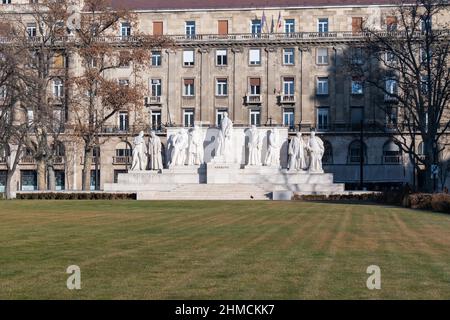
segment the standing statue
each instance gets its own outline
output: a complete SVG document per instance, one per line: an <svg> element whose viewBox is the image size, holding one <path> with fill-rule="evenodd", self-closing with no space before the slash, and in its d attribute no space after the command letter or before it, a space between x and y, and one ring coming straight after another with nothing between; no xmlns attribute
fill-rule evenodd
<svg viewBox="0 0 450 320"><path fill-rule="evenodd" d="M188 146L189 142L189 138L187 133L185 129L181 129L176 135L173 139L172 144L172 149L171 156L170 167L175 166L181 166L185 165L186 161L186 153Z"/></svg>
<svg viewBox="0 0 450 320"><path fill-rule="evenodd" d="M311 134L308 142L306 147L310 154L310 165L309 172L312 173L324 173L322 165L322 160L325 150L323 141L319 138L316 135L315 131L311 131Z"/></svg>
<svg viewBox="0 0 450 320"><path fill-rule="evenodd" d="M278 139L276 130L274 129L268 131L267 156L266 154L265 163L263 163L267 166L275 166L279 167L280 165L280 147Z"/></svg>
<svg viewBox="0 0 450 320"><path fill-rule="evenodd" d="M172 155L172 154L174 150L174 140L175 140L177 135L175 134L173 134L169 136L167 140L166 157L166 164L168 168L171 167L171 163L173 158Z"/></svg>
<svg viewBox="0 0 450 320"><path fill-rule="evenodd" d="M259 132L256 126L252 124L250 131L248 147L249 151L249 160L248 165L251 166L257 166L261 165L261 144L262 140Z"/></svg>
<svg viewBox="0 0 450 320"><path fill-rule="evenodd" d="M298 171L307 169L306 155L305 153L306 145L302 137L302 133L298 132L296 136L291 141L289 145L289 151L288 149L289 157L289 170L296 170Z"/></svg>
<svg viewBox="0 0 450 320"><path fill-rule="evenodd" d="M232 121L228 118L228 114L229 113L225 112L220 124L219 129L220 129L218 137L218 145L216 151L216 157L223 157L227 155L230 151L231 143L232 143L233 125Z"/></svg>
<svg viewBox="0 0 450 320"><path fill-rule="evenodd" d="M200 165L204 163L204 153L203 146L204 138L203 140L202 130L196 125L195 124L194 129L191 130L189 135L188 162L189 165Z"/></svg>
<svg viewBox="0 0 450 320"><path fill-rule="evenodd" d="M150 160L150 170L154 170L158 171L163 169L162 153L162 144L160 138L156 135L155 131L152 131L150 135L148 151L148 155Z"/></svg>
<svg viewBox="0 0 450 320"><path fill-rule="evenodd" d="M133 160L132 163L131 171L141 171L145 170L147 161L145 153L146 153L145 146L144 132L142 130L137 137L134 138L134 147L132 155Z"/></svg>

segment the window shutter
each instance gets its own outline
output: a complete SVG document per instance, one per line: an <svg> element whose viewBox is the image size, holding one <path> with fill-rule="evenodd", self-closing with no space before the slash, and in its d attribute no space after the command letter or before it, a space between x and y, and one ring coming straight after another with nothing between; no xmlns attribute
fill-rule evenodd
<svg viewBox="0 0 450 320"><path fill-rule="evenodd" d="M183 61L186 63L193 63L194 61L194 51L192 50L187 50L183 52Z"/></svg>
<svg viewBox="0 0 450 320"><path fill-rule="evenodd" d="M260 50L255 49L251 49L253 50L250 50L250 61L260 61Z"/></svg>
<svg viewBox="0 0 450 320"><path fill-rule="evenodd" d="M250 78L250 85L253 86L260 86L261 82L261 79L259 78Z"/></svg>
<svg viewBox="0 0 450 320"><path fill-rule="evenodd" d="M187 85L194 85L194 79L184 79L184 84Z"/></svg>
<svg viewBox="0 0 450 320"><path fill-rule="evenodd" d="M225 56L227 55L227 51L225 50L217 50L216 53L217 51L217 56Z"/></svg>
<svg viewBox="0 0 450 320"><path fill-rule="evenodd" d="M163 22L153 22L153 35L158 36L163 35Z"/></svg>
<svg viewBox="0 0 450 320"><path fill-rule="evenodd" d="M362 31L362 21L363 23L362 17L353 17L352 20L352 32L354 33L358 33Z"/></svg>
<svg viewBox="0 0 450 320"><path fill-rule="evenodd" d="M218 23L218 34L221 35L227 35L228 33L228 20L219 20Z"/></svg>

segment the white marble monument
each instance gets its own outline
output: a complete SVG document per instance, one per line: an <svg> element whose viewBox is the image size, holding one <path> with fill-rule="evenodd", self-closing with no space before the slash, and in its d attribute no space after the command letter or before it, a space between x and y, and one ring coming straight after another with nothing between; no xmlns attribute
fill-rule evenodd
<svg viewBox="0 0 450 320"><path fill-rule="evenodd" d="M132 162L131 171L142 171L146 169L147 160L145 146L144 132L142 131L141 131L138 136L135 137L133 142L134 146L132 156Z"/></svg>

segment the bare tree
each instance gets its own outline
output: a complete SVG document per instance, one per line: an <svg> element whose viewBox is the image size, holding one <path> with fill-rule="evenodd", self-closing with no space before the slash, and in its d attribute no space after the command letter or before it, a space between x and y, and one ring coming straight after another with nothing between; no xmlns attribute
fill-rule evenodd
<svg viewBox="0 0 450 320"><path fill-rule="evenodd" d="M90 176L93 150L102 142L99 137L102 133L106 124L120 111L131 110L136 113L142 111L144 104L144 98L147 88L140 79L140 73L149 63L151 49L168 46L170 42L166 37L158 36L150 36L135 32L131 35L131 28L136 29L138 22L135 15L124 9L110 8L110 1L104 0L89 0L85 2L84 11L81 16L79 25L75 31L77 38L77 47L75 52L81 62L80 71L75 75L71 75L70 82L72 94L71 99L71 110L73 117L71 121L75 134L81 138L84 145L83 180L83 190L90 190ZM114 71L124 67L130 68L129 78L119 80L114 78ZM134 127L142 129L144 125L143 117L138 117ZM122 22L130 31L126 30L122 36L118 36Z"/></svg>
<svg viewBox="0 0 450 320"><path fill-rule="evenodd" d="M364 46L368 56L374 64L368 70L367 65L352 66L352 72L357 75L369 85L375 87L383 96L384 102L379 105L391 124L394 140L416 165L422 165L425 169L425 191L433 191L432 167L439 163L439 143L449 126L450 73L449 69L450 47L450 35L448 22L444 18L449 8L447 0L414 0L399 3L387 17L386 25L387 31L383 32L369 25L363 25ZM418 141L422 141L424 146L420 153L416 146Z"/></svg>

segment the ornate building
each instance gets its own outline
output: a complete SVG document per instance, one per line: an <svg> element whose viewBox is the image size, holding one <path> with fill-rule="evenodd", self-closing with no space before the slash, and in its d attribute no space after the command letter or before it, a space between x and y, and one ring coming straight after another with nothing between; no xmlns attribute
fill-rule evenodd
<svg viewBox="0 0 450 320"><path fill-rule="evenodd" d="M362 20L369 21L381 31L395 28L396 21L392 14L391 0L356 0L351 2L340 0L315 1L309 0L236 1L232 0L178 1L174 0L156 1L121 0L112 3L133 9L139 18L136 26L123 20L116 34L105 40L116 46L139 32L170 37L175 43L170 48L152 51L148 67L140 75L139 80L131 76L130 65L113 71L110 76L122 82L142 81L149 90L140 112L121 111L115 114L103 131L101 138L103 142L93 156L95 161L92 167L92 189L114 181L119 173L127 172L131 165L131 143L135 134L134 125L136 118L143 119L149 128L155 129L165 145L167 127L190 127L197 123L203 126L217 126L226 111L237 127L262 126L278 126L288 128L291 136L301 130L307 136L314 127L327 146L324 161L326 171L334 174L335 182L348 184L350 188L359 183L361 154L364 158L363 175L365 184L370 187L411 183L415 179L410 161L391 140L390 123L393 119L380 112L379 104L389 103L375 89L368 87L349 73L344 65L344 57L349 47L362 42L362 36L359 32ZM60 162L56 164L58 189L81 190L82 150L68 137L62 149ZM34 190L36 186L36 173L32 155L24 154L16 174L14 186L19 190ZM20 11L27 1L10 0L0 3L0 10ZM66 68L71 72L81 67L75 58L68 57ZM63 83L56 80L52 85L56 95L63 94ZM67 116L64 120L70 121L71 106L65 106ZM364 64L363 59L356 58L354 63ZM363 124L363 143L361 146L361 124ZM0 171L4 161L0 153ZM0 172L0 189L3 180ZM31 20L29 27L34 28Z"/></svg>

